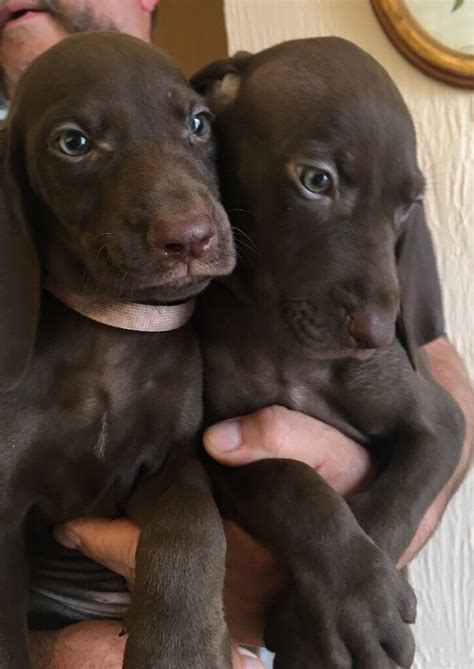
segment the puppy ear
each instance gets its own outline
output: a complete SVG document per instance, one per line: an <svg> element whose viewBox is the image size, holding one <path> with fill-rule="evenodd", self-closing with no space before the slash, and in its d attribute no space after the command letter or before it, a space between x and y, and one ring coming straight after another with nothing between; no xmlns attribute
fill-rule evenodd
<svg viewBox="0 0 474 669"><path fill-rule="evenodd" d="M21 176L24 170L21 147L15 146L9 128L3 128L0 132L0 158L1 162L0 185L0 391L8 391L17 385L26 373L34 346L35 341L40 300L40 272L39 261L32 238L32 232L27 221L27 208L25 200L27 189L26 178Z"/></svg>
<svg viewBox="0 0 474 669"><path fill-rule="evenodd" d="M419 365L419 348L444 332L443 304L432 239L426 223L423 204L413 204L413 209L405 223L403 231L397 245L397 267L401 298L400 315L397 324L397 332L400 340L406 350L413 368L417 369Z"/></svg>
<svg viewBox="0 0 474 669"><path fill-rule="evenodd" d="M211 109L214 113L219 114L227 108L235 99L238 93L240 87L242 76L249 64L252 57L252 53L241 51L236 53L233 57L217 60L209 64L196 73L191 79L191 84L197 92L205 98Z"/></svg>

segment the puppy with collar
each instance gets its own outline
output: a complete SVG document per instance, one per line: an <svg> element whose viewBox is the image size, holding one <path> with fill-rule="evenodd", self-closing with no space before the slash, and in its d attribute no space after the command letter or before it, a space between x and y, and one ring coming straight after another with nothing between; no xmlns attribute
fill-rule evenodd
<svg viewBox="0 0 474 669"><path fill-rule="evenodd" d="M231 667L230 648L222 611L225 539L220 518L196 450L202 414L201 363L197 340L189 321L196 296L214 276L231 272L235 262L230 224L219 202L208 108L168 57L137 39L118 34L92 33L69 37L32 63L18 86L2 136L2 178L0 204L0 556L0 666L5 669L26 669L30 664L26 647L28 572L27 549L44 555L49 527L73 517L87 515L120 515L126 509L143 529L137 556L136 582L125 625L129 632L124 666L131 669ZM81 601L57 579L54 596L59 616L67 620L71 608L80 609ZM69 557L58 546L45 573L54 574Z"/></svg>

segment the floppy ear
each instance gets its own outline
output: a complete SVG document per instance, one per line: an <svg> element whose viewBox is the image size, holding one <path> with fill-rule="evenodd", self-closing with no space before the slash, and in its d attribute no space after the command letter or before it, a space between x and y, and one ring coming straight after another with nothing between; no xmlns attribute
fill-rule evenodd
<svg viewBox="0 0 474 669"><path fill-rule="evenodd" d="M231 104L236 97L241 83L242 76L249 64L252 57L252 53L241 51L236 53L233 57L217 60L204 67L191 77L191 84L197 92L201 94L206 100L214 113L218 114Z"/></svg>
<svg viewBox="0 0 474 669"><path fill-rule="evenodd" d="M397 245L397 266L401 297L401 308L397 328L399 338L407 352L413 368L417 370L419 363L419 348L444 332L444 323L442 299L432 239L426 223L423 204L415 204Z"/></svg>
<svg viewBox="0 0 474 669"><path fill-rule="evenodd" d="M34 346L35 341L40 300L40 266L27 217L27 206L25 201L27 188L26 178L22 176L24 172L21 147L14 145L9 128L3 128L0 132L0 157L1 161L0 188L0 391L8 391L20 382L27 370Z"/></svg>

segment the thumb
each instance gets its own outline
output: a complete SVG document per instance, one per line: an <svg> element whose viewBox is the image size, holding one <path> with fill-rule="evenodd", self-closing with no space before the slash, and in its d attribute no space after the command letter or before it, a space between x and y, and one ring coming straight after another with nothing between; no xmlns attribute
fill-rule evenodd
<svg viewBox="0 0 474 669"><path fill-rule="evenodd" d="M337 492L344 496L349 496L367 487L374 476L374 467L368 450L340 432L335 428L307 415L279 406L271 406L248 415L219 423L208 428L204 434L204 445L209 455L220 463L229 466L238 466L269 458L284 458L296 460L310 466Z"/></svg>
<svg viewBox="0 0 474 669"><path fill-rule="evenodd" d="M123 518L113 520L97 518L71 520L55 528L55 537L58 542L68 548L75 549L99 563L124 577L129 583L133 583L135 568L135 558L140 532L139 528L127 519Z"/></svg>
<svg viewBox="0 0 474 669"><path fill-rule="evenodd" d="M239 466L267 458L291 458L307 464L314 468L320 466L322 453L317 444L327 427L315 419L298 412L287 409L281 406L270 406L250 414L216 424L206 430L203 437L204 445L209 455L221 463L230 466Z"/></svg>

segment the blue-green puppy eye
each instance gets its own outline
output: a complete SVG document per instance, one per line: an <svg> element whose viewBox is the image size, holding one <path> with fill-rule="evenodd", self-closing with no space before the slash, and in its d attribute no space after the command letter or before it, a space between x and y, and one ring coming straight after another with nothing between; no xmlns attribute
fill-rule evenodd
<svg viewBox="0 0 474 669"><path fill-rule="evenodd" d="M65 130L56 137L53 143L54 148L69 157L77 157L85 154L91 149L91 142L81 131L72 129Z"/></svg>
<svg viewBox="0 0 474 669"><path fill-rule="evenodd" d="M204 135L208 129L209 125L209 121L205 113L201 112L202 113L197 113L192 116L191 121L191 130L194 136L200 137Z"/></svg>
<svg viewBox="0 0 474 669"><path fill-rule="evenodd" d="M329 193L333 187L333 179L331 174L327 171L322 169L307 166L303 166L298 169L298 177L303 187L313 194L322 195Z"/></svg>

